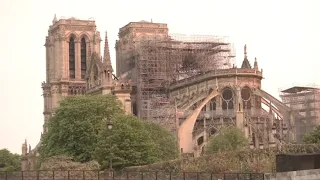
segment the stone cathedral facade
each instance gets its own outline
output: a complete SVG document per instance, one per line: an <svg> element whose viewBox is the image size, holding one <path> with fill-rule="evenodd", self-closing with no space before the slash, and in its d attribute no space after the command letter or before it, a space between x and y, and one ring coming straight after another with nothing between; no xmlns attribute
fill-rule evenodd
<svg viewBox="0 0 320 180"><path fill-rule="evenodd" d="M51 26L49 27L48 34L45 41L46 55L46 81L42 83L44 102L44 113L43 135L48 131L48 122L54 114L54 110L58 107L58 102L65 97L73 95L92 94L114 94L122 102L124 111L130 114L132 111L130 94L131 90L130 82L117 78L113 73L109 50L107 33L106 32L103 58L100 49L101 40L99 31L97 31L95 21L87 20L80 20L73 18L57 20L55 15ZM22 166L22 170L30 170L34 169L39 144L32 150L26 140L22 147L22 156L21 160Z"/></svg>

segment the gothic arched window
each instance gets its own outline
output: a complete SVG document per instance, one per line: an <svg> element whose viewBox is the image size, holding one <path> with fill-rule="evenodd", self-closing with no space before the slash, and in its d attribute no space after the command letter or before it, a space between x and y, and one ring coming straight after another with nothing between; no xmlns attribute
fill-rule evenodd
<svg viewBox="0 0 320 180"><path fill-rule="evenodd" d="M75 44L74 39L75 38L71 37L69 43L69 78L71 79L75 79Z"/></svg>
<svg viewBox="0 0 320 180"><path fill-rule="evenodd" d="M87 56L86 51L86 43L85 38L82 38L81 41L81 79L84 79L86 74L86 54Z"/></svg>

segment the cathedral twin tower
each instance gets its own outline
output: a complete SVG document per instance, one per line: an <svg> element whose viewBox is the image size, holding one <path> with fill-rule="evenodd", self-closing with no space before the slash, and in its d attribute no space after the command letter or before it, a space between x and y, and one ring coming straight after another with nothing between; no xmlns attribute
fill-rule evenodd
<svg viewBox="0 0 320 180"><path fill-rule="evenodd" d="M44 118L43 133L47 133L47 124L54 111L58 106L58 102L64 97L71 95L78 95L86 93L96 93L105 94L114 93L123 103L123 108L127 113L131 113L130 93L131 91L130 86L126 85L128 83L119 80L115 81L113 78L113 69L111 63L107 35L106 33L105 39L104 56L102 60L100 49L100 43L101 41L100 34L96 29L96 25L94 21L86 20L79 20L74 18L57 20L55 16L53 22L49 28L45 43L46 51L46 82L42 83L44 102Z"/></svg>

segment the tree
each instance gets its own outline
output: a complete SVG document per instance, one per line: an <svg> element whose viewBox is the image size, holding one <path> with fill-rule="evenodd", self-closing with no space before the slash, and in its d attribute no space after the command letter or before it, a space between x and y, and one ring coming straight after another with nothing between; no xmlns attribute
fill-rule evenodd
<svg viewBox="0 0 320 180"><path fill-rule="evenodd" d="M38 169L41 170L48 170L59 171L76 170L74 171L83 170L97 170L100 168L99 164L95 161L91 161L84 163L74 162L72 158L71 157L63 156L54 156L49 158L48 158L42 163L40 168Z"/></svg>
<svg viewBox="0 0 320 180"><path fill-rule="evenodd" d="M123 110L121 108L120 103L113 95L86 95L84 96L70 96L61 101L58 109L56 110L55 115L49 122L49 127L47 132L42 140L42 143L40 149L40 157L41 161L53 156L62 155L68 156L79 162L87 162L92 160L92 152L94 151L97 141L97 137L102 125L102 118L116 116L119 114L123 114Z"/></svg>
<svg viewBox="0 0 320 180"><path fill-rule="evenodd" d="M99 162L103 169L109 165L110 152L113 160L114 167L121 168L125 166L140 165L151 163L158 161L176 158L178 154L177 142L174 135L158 125L145 121L143 121L132 115L125 115L120 103L113 95L87 95L85 96L76 96L68 97L61 101L59 108L55 111L55 116L50 119L48 131L42 139L40 150L40 156L39 167L44 162L53 157L70 157L73 161L83 163L95 160ZM113 129L107 129L107 122L106 118L113 121Z"/></svg>
<svg viewBox="0 0 320 180"><path fill-rule="evenodd" d="M208 143L205 149L205 153L208 154L212 154L218 152L228 151L237 149L238 150L242 148L247 147L249 142L242 131L235 127L231 126L226 128L221 129L217 135L210 138Z"/></svg>
<svg viewBox="0 0 320 180"><path fill-rule="evenodd" d="M0 152L0 171L16 171L20 170L20 155L11 153L9 150L5 149L1 149Z"/></svg>
<svg viewBox="0 0 320 180"><path fill-rule="evenodd" d="M305 134L303 137L303 141L304 143L313 144L319 144L320 142L320 126L317 126L314 130L310 132Z"/></svg>
<svg viewBox="0 0 320 180"><path fill-rule="evenodd" d="M155 142L153 142L149 132L146 128L145 124L146 123L133 116L127 116L123 115L116 118L113 122L113 127L111 130L107 128L107 125L105 124L99 135L96 149L94 153L94 157L99 163L103 168L108 168L110 157L112 160L113 168L117 169L128 166L140 165L152 163L158 161L156 147L157 149Z"/></svg>
<svg viewBox="0 0 320 180"><path fill-rule="evenodd" d="M166 161L178 158L179 154L179 152L178 143L175 135L159 125L151 122L146 122L145 125L150 134L150 136L153 142L155 142L156 146L156 154L158 159L162 161Z"/></svg>

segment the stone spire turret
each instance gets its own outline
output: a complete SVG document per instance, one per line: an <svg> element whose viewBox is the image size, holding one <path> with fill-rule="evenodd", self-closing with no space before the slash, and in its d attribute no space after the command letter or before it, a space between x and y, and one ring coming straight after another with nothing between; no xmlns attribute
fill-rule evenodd
<svg viewBox="0 0 320 180"><path fill-rule="evenodd" d="M245 43L244 50L244 59L247 59L247 47Z"/></svg>
<svg viewBox="0 0 320 180"><path fill-rule="evenodd" d="M111 73L113 72L113 68L112 68L110 55L108 41L107 31L106 30L105 37L105 41L104 52L104 56L103 63L104 67L108 72L108 69Z"/></svg>
<svg viewBox="0 0 320 180"><path fill-rule="evenodd" d="M244 60L243 60L241 68L251 69L251 66L249 61L247 57L247 47L245 44L244 49Z"/></svg>
<svg viewBox="0 0 320 180"><path fill-rule="evenodd" d="M22 145L22 156L25 156L28 152L27 141L25 138L25 141Z"/></svg>
<svg viewBox="0 0 320 180"><path fill-rule="evenodd" d="M255 57L254 65L254 69L258 71L259 70L258 67L257 58Z"/></svg>
<svg viewBox="0 0 320 180"><path fill-rule="evenodd" d="M57 22L57 18L55 13L52 23L53 24L55 24Z"/></svg>
<svg viewBox="0 0 320 180"><path fill-rule="evenodd" d="M105 90L105 92L110 92L112 88L113 78L112 80L113 73L112 75L113 70L111 62L110 54L109 49L108 40L107 31L105 34L105 43L104 50L103 65L103 69L102 84Z"/></svg>

